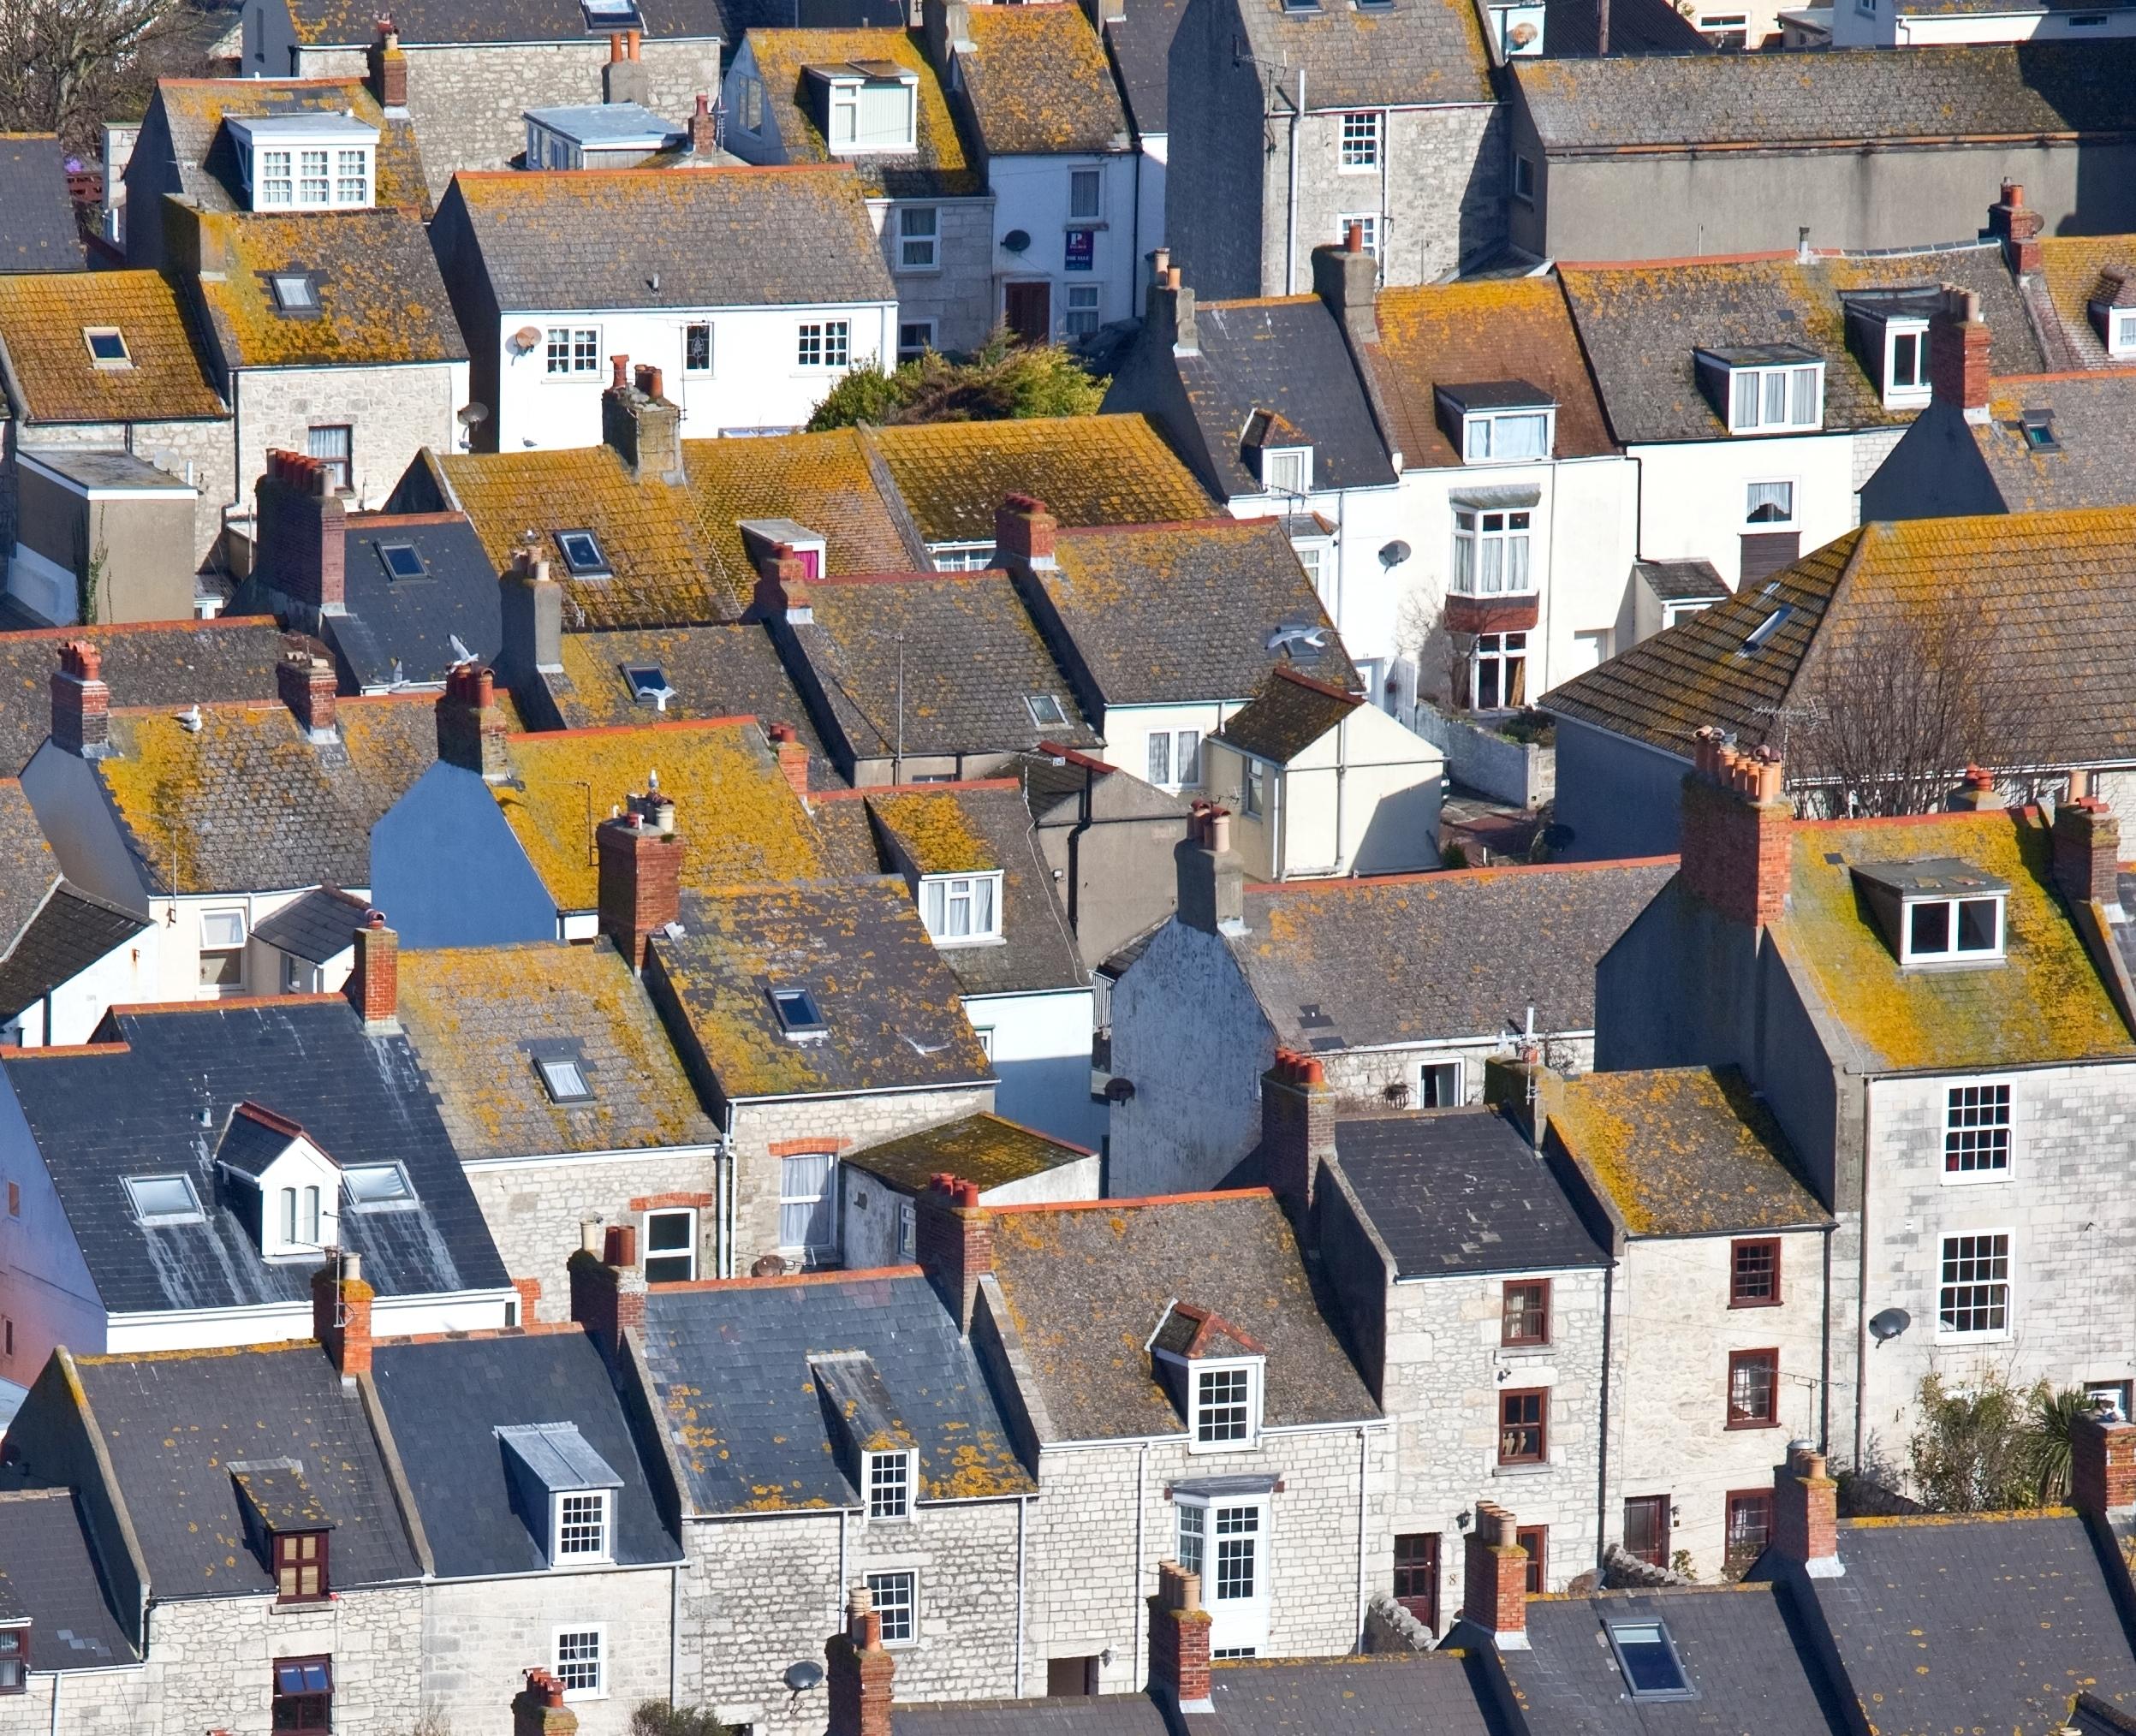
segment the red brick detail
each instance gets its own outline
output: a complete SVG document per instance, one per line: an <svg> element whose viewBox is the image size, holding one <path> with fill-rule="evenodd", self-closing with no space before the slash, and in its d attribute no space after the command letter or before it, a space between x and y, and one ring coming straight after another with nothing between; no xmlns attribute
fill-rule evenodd
<svg viewBox="0 0 2136 1736"><path fill-rule="evenodd" d="M716 119L711 113L708 92L698 92L696 98L696 107L687 123L691 154L709 157L717 149Z"/></svg>
<svg viewBox="0 0 2136 1736"><path fill-rule="evenodd" d="M1539 622L1539 597L1536 595L1514 598L1472 597L1449 593L1444 599L1445 626L1449 632L1467 634L1479 634L1532 630Z"/></svg>
<svg viewBox="0 0 2136 1736"><path fill-rule="evenodd" d="M977 1185L943 1174L935 1176L916 1203L915 1251L917 1260L957 1319L961 1332L969 1332L980 1279L992 1271L992 1213L979 1205Z"/></svg>
<svg viewBox="0 0 2136 1736"><path fill-rule="evenodd" d="M383 913L373 909L354 933L354 965L343 990L366 1026L390 1025L397 1020L397 932L386 926Z"/></svg>
<svg viewBox="0 0 2136 1736"><path fill-rule="evenodd" d="M1791 875L1792 805L1784 794L1782 764L1768 748L1746 755L1722 744L1711 730L1699 731L1693 771L1682 782L1681 877L1687 889L1731 920L1758 928L1776 920L1785 909Z"/></svg>
<svg viewBox="0 0 2136 1736"><path fill-rule="evenodd" d="M1273 1066L1263 1075L1261 1092L1264 1172L1273 1192L1294 1222L1302 1222L1312 1208L1321 1165L1335 1156L1336 1095L1325 1083L1324 1064L1316 1057L1279 1049Z"/></svg>
<svg viewBox="0 0 2136 1736"><path fill-rule="evenodd" d="M2136 1424L2113 1421L2096 1413L2076 1418L2071 1427L2071 1504L2080 1511L2098 1515L2136 1506Z"/></svg>
<svg viewBox="0 0 2136 1736"><path fill-rule="evenodd" d="M277 666L277 693L303 729L311 733L331 732L335 728L337 678L331 660L314 653L310 641L300 635L289 635Z"/></svg>
<svg viewBox="0 0 2136 1736"><path fill-rule="evenodd" d="M313 1338L320 1344L336 1369L347 1378L369 1373L372 1364L372 1305L374 1293L371 1286L359 1276L341 1277L331 1263L314 1272L312 1281ZM337 1288L341 1323L335 1320Z"/></svg>
<svg viewBox="0 0 2136 1736"><path fill-rule="evenodd" d="M809 754L794 726L782 723L771 726L769 736L782 773L789 786L806 806L810 799Z"/></svg>
<svg viewBox="0 0 2136 1736"><path fill-rule="evenodd" d="M817 1138L770 1141L765 1147L768 1155L776 1157L828 1152L835 1153L849 1148L854 1142L848 1139L833 1138Z"/></svg>
<svg viewBox="0 0 2136 1736"><path fill-rule="evenodd" d="M714 1194L702 1192L672 1192L633 1198L628 1202L628 1210L638 1212L666 1208L684 1208L709 1209L716 1204Z"/></svg>
<svg viewBox="0 0 2136 1736"><path fill-rule="evenodd" d="M110 690L100 675L100 651L92 642L71 639L60 645L60 666L51 679L51 734L56 746L79 756L100 758L109 740Z"/></svg>
<svg viewBox="0 0 2136 1736"><path fill-rule="evenodd" d="M597 829L598 922L601 931L609 935L634 970L642 966L647 937L680 918L679 886L683 847L680 835L650 823L634 797L632 811L621 818L605 821Z"/></svg>
<svg viewBox="0 0 2136 1736"><path fill-rule="evenodd" d="M1837 1559L1837 1483L1827 1475L1824 1455L1799 1443L1790 1447L1786 1463L1776 1469L1770 1546L1783 1558L1799 1563Z"/></svg>
<svg viewBox="0 0 2136 1736"><path fill-rule="evenodd" d="M578 1727L578 1715L564 1703L564 1686L561 1680L546 1669L538 1667L525 1670L526 1685L512 1700L513 1736L574 1736Z"/></svg>
<svg viewBox="0 0 2136 1736"><path fill-rule="evenodd" d="M2007 181L2002 183L2000 201L1989 208L1988 235L2001 242L2008 268L2018 275L2032 274L2042 270L2043 258L2038 237L2045 224L2039 212L2025 205L2023 185Z"/></svg>
<svg viewBox="0 0 2136 1736"><path fill-rule="evenodd" d="M2053 877L2057 888L2073 905L2094 901L2111 906L2118 902L2119 821L2104 802L2096 798L2086 797L2059 804L2053 823Z"/></svg>
<svg viewBox="0 0 2136 1736"><path fill-rule="evenodd" d="M535 1323L538 1307L542 1291L540 1280L530 1278L519 1278L511 1281L519 1296L518 1320L522 1326L530 1327Z"/></svg>
<svg viewBox="0 0 2136 1736"><path fill-rule="evenodd" d="M848 1631L833 1636L825 1647L828 1668L828 1736L891 1736L892 1708L895 1660L881 1642L881 1615L870 1606L866 1590L854 1591L848 1617Z"/></svg>
<svg viewBox="0 0 2136 1736"><path fill-rule="evenodd" d="M1463 1620L1500 1637L1524 1632L1528 1554L1518 1543L1518 1525L1513 1514L1486 1501L1476 1502L1474 1528L1465 1539Z"/></svg>
<svg viewBox="0 0 2136 1736"><path fill-rule="evenodd" d="M1946 306L1931 321L1930 336L1930 377L1934 400L1969 410L1985 410L1990 401L1990 341L1988 328L1979 316L1978 297L1971 292L1946 290Z"/></svg>
<svg viewBox="0 0 2136 1736"><path fill-rule="evenodd" d="M1211 1617L1199 1601L1199 1577L1169 1561L1159 1564L1159 1590L1149 1598L1150 1687L1178 1704L1209 1701L1211 1695Z"/></svg>
<svg viewBox="0 0 2136 1736"><path fill-rule="evenodd" d="M571 1318L581 1325L611 1364L619 1357L623 1336L628 1331L644 1329L646 1288L642 1275L635 1269L635 1234L630 1227L610 1226L606 1259L583 1250L574 1252L568 1262ZM631 1229L627 1245L616 1240L618 1229Z"/></svg>
<svg viewBox="0 0 2136 1736"><path fill-rule="evenodd" d="M446 763L478 772L488 782L499 782L509 776L507 722L496 698L493 671L473 663L464 663L449 669L445 687L436 705L437 758Z"/></svg>
<svg viewBox="0 0 2136 1736"><path fill-rule="evenodd" d="M321 461L291 450L269 450L266 468L257 485L257 561L267 582L294 600L328 612L340 613L345 604L346 507L332 489L330 473Z"/></svg>
<svg viewBox="0 0 2136 1736"><path fill-rule="evenodd" d="M1037 566L1055 565L1057 521L1041 500L1027 494L1008 495L996 512L996 547L1002 556Z"/></svg>

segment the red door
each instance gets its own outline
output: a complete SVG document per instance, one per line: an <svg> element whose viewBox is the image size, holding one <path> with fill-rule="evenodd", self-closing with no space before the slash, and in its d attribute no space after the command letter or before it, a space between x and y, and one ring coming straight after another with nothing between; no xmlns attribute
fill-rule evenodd
<svg viewBox="0 0 2136 1736"><path fill-rule="evenodd" d="M1627 1553L1658 1568L1669 1566L1670 1520L1670 1498L1664 1495L1627 1499L1624 1512L1624 1547Z"/></svg>
<svg viewBox="0 0 2136 1736"><path fill-rule="evenodd" d="M1011 332L1020 342L1035 344L1050 342L1051 336L1050 282L1010 282L1005 288L1005 320Z"/></svg>

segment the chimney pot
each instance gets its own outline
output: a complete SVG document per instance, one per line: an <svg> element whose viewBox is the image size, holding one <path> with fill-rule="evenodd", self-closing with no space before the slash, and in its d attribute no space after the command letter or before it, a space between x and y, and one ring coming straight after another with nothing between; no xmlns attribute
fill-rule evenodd
<svg viewBox="0 0 2136 1736"><path fill-rule="evenodd" d="M1931 318L1929 344L1930 378L1934 400L1960 407L1966 421L1978 425L1988 421L1991 352L1990 334L1981 317L1978 294L1945 284L1942 309Z"/></svg>
<svg viewBox="0 0 2136 1736"><path fill-rule="evenodd" d="M827 1736L891 1736L895 1661L881 1641L881 1617L864 1587L856 1587L848 1602L844 1631L833 1635L826 1644L828 1698Z"/></svg>
<svg viewBox="0 0 2136 1736"><path fill-rule="evenodd" d="M2025 206L2022 184L2005 180L2002 184L2000 202L1990 208L1986 237L2000 241L2008 266L2014 274L2024 276L2037 272L2042 265L2042 253L2038 239L2045 223L2038 212Z"/></svg>
<svg viewBox="0 0 2136 1736"><path fill-rule="evenodd" d="M471 662L455 666L449 671L445 688L435 708L438 760L478 772L487 782L503 782L511 776L507 746L508 725L496 696L493 671ZM516 587L506 587L507 599Z"/></svg>
<svg viewBox="0 0 2136 1736"><path fill-rule="evenodd" d="M2121 903L2118 877L2119 823L2110 808L2095 798L2079 796L2056 805L2052 828L2052 874L2057 889L2070 905L2076 907L2095 903L2110 907Z"/></svg>
<svg viewBox="0 0 2136 1736"><path fill-rule="evenodd" d="M607 1226L598 1253L585 1245L568 1260L572 1320L584 1327L611 1367L618 1362L626 1333L644 1328L647 1283L637 1263L634 1226ZM591 1241L601 1228L597 1224L581 1224L582 1244Z"/></svg>
<svg viewBox="0 0 2136 1736"><path fill-rule="evenodd" d="M1324 1064L1317 1058L1288 1048L1277 1049L1273 1066L1263 1079L1261 1095L1263 1164L1269 1184L1294 1222L1303 1226L1311 1213L1321 1168L1336 1158L1336 1095L1327 1087Z"/></svg>
<svg viewBox="0 0 2136 1736"><path fill-rule="evenodd" d="M314 654L307 639L298 634L285 639L283 653L277 667L277 695L314 744L335 740L337 680L332 662Z"/></svg>
<svg viewBox="0 0 2136 1736"><path fill-rule="evenodd" d="M797 728L790 724L779 723L771 725L770 737L774 753L785 780L806 808L809 806L810 794L809 750L800 740Z"/></svg>
<svg viewBox="0 0 2136 1736"><path fill-rule="evenodd" d="M615 371L612 384L602 395L603 438L629 466L634 480L642 483L654 479L676 484L683 479L680 426L681 409L662 395L662 371L647 364L638 367L634 387L628 378L628 357L620 355L611 358Z"/></svg>
<svg viewBox="0 0 2136 1736"><path fill-rule="evenodd" d="M1527 1650L1529 1644L1525 1620L1528 1555L1518 1542L1518 1528L1513 1514L1489 1501L1476 1502L1474 1526L1465 1539L1463 1620L1491 1634L1497 1650Z"/></svg>
<svg viewBox="0 0 2136 1736"><path fill-rule="evenodd" d="M1763 748L1756 755L1742 755L1708 725L1694 737L1694 767L1682 782L1681 873L1686 888L1725 917L1755 928L1776 920L1784 908L1789 889L1792 809L1785 793L1785 767L1778 755Z"/></svg>

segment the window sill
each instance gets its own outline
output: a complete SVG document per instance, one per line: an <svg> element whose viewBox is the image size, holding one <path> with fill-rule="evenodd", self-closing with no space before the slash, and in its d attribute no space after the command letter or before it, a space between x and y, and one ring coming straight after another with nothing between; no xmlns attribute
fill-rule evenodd
<svg viewBox="0 0 2136 1736"><path fill-rule="evenodd" d="M2008 1329L1993 1331L1975 1333L1949 1332L1938 1329L1932 1341L1939 1346L1965 1347L2007 1343L2013 1335Z"/></svg>
<svg viewBox="0 0 2136 1736"><path fill-rule="evenodd" d="M1730 1420L1724 1424L1724 1432L1752 1432L1780 1427L1779 1418L1775 1418L1765 1419L1743 1420Z"/></svg>
<svg viewBox="0 0 2136 1736"><path fill-rule="evenodd" d="M2007 1167L2002 1169L1983 1172L1961 1173L1944 1172L1940 1178L1941 1186L1965 1187L2006 1183L2014 1179L2013 1170Z"/></svg>
<svg viewBox="0 0 2136 1736"><path fill-rule="evenodd" d="M1517 1461L1510 1463L1499 1463L1492 1467L1491 1475L1496 1477L1538 1475L1546 1473L1556 1468L1553 1463L1546 1460L1540 1461Z"/></svg>
<svg viewBox="0 0 2136 1736"><path fill-rule="evenodd" d="M930 936L937 949L954 950L1006 945L1005 936L995 935L980 936L957 936L954 937Z"/></svg>
<svg viewBox="0 0 2136 1736"><path fill-rule="evenodd" d="M900 276L939 276L943 269L939 265L907 265L901 264L894 268L894 275Z"/></svg>
<svg viewBox="0 0 2136 1736"><path fill-rule="evenodd" d="M1548 1337L1532 1340L1508 1341L1502 1340L1499 1348L1501 1352L1524 1353L1537 1353L1546 1352L1554 1347Z"/></svg>
<svg viewBox="0 0 2136 1736"><path fill-rule="evenodd" d="M1783 1305L1783 1299L1777 1297L1759 1299L1738 1300L1731 1298L1728 1306L1732 1311L1776 1307Z"/></svg>

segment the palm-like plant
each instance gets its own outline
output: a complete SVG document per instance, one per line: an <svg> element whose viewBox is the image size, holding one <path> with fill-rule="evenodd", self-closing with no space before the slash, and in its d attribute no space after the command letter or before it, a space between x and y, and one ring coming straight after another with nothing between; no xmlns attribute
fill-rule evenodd
<svg viewBox="0 0 2136 1736"><path fill-rule="evenodd" d="M2044 1384L2033 1393L2026 1454L2037 1501L2042 1506L2058 1505L2067 1499L2069 1488L2072 1457L2071 1434L2075 1419L2092 1413L2096 1402L2079 1387L2054 1391Z"/></svg>

